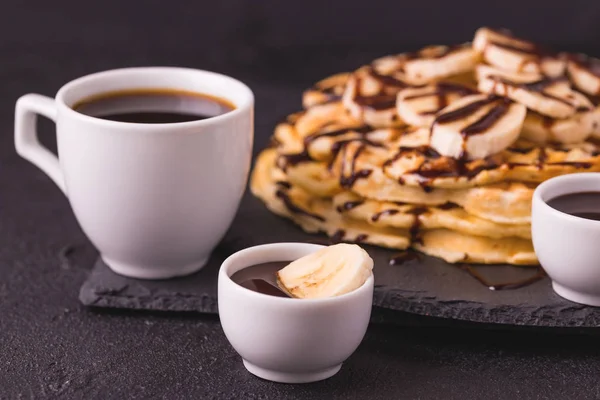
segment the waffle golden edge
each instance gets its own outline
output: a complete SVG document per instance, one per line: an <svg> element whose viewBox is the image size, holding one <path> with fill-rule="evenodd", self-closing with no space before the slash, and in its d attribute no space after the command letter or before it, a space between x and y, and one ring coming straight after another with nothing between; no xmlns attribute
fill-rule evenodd
<svg viewBox="0 0 600 400"><path fill-rule="evenodd" d="M257 158L251 178L251 190L272 212L292 220L308 233L323 232L336 241L364 243L400 250L412 248L452 263L538 265L531 241L531 197L536 185L554 176L583 171L600 171L600 99L600 60L580 55L553 52L504 30L480 28L471 42L453 46L429 46L416 52L383 57L350 73L340 73L319 81L302 95L303 110L289 116L275 128L271 143Z"/></svg>

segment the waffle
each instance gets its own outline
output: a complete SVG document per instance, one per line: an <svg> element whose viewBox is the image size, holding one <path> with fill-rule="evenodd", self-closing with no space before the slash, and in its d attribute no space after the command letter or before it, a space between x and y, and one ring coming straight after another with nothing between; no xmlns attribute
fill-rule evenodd
<svg viewBox="0 0 600 400"><path fill-rule="evenodd" d="M321 80L302 94L303 110L290 115L275 128L271 147L258 157L251 180L251 191L264 201L270 210L295 222L308 232L323 232L337 240L367 243L395 249L413 248L452 263L506 263L518 265L537 265L531 242L531 196L537 184L555 176L577 172L600 172L600 147L596 141L600 131L600 111L595 84L600 81L592 67L600 62L595 60L583 62L554 53L537 54L537 46L501 31L484 28L477 31L473 42L455 46L429 46L417 52L383 57L350 73L340 73Z"/></svg>

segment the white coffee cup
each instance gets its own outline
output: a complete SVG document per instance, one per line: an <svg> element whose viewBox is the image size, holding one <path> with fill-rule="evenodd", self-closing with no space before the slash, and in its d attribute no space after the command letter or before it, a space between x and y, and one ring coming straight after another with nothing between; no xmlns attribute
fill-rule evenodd
<svg viewBox="0 0 600 400"><path fill-rule="evenodd" d="M532 238L535 252L542 266L552 280L552 287L558 295L574 302L595 306L600 306L600 221L582 218L562 212L548 205L548 201L559 196L580 192L600 191L600 173L578 173L556 177L544 182L537 187L533 195L532 210Z"/></svg>
<svg viewBox="0 0 600 400"><path fill-rule="evenodd" d="M247 86L232 78L212 72L182 68L160 67L118 69L89 75L69 82L60 89L54 99L36 94L26 94L17 101L15 120L15 145L18 153L44 171L56 183L69 199L75 215L84 232L98 249L103 260L115 272L126 276L147 279L160 279L189 274L201 268L232 222L245 188L250 165L253 139L253 94ZM222 98L236 106L234 110L211 118L189 122L161 124L142 124L112 121L88 116L73 110L74 105L84 99L104 93L136 89L166 89L190 91ZM38 113L56 122L58 158L38 142L35 125Z"/></svg>

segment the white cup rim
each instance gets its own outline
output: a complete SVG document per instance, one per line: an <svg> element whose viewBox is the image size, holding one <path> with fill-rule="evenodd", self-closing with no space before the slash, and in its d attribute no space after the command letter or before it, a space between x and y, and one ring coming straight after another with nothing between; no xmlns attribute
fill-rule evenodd
<svg viewBox="0 0 600 400"><path fill-rule="evenodd" d="M134 67L113 69L89 74L75 79L63 85L58 91L55 98L59 111L70 118L107 127L121 127L126 126L130 129L137 129L141 132L145 132L150 134L163 133L166 127L190 128L198 128L215 124L233 119L244 113L254 105L254 96L252 90L244 83L227 75L205 70L181 67L157 66L149 67ZM243 100L237 104L235 109L213 117L199 120L183 122L146 124L103 119L91 116L78 112L65 103L65 97L68 93L80 86L94 80L110 78L127 73L162 73L166 74L189 73L196 73L206 76L206 79L222 80L234 84L243 96Z"/></svg>
<svg viewBox="0 0 600 400"><path fill-rule="evenodd" d="M239 251L229 256L222 264L219 271L219 279L226 285L228 290L232 290L257 300L277 302L288 307L300 307L320 305L330 305L343 303L351 299L362 295L374 285L374 276L372 272L365 282L358 288L350 292L337 296L324 298L310 299L299 299L288 297L278 297L256 292L242 286L233 281L230 277L234 273L240 270L251 266L251 264L232 272L231 270L233 263L259 252L266 250L272 250L276 251L294 248L299 249L313 249L316 251L327 246L315 244L296 242L282 242L253 246Z"/></svg>
<svg viewBox="0 0 600 400"><path fill-rule="evenodd" d="M574 223L586 224L596 226L600 226L600 221L583 218L566 213L551 207L548 203L549 200L553 198L571 193L577 193L577 191L567 190L556 195L549 199L544 198L547 191L565 184L565 183L575 181L581 182L582 187L580 191L587 191L584 186L586 181L588 182L592 180L600 182L600 173L596 172L585 172L583 173L577 173L558 176L547 180L541 183L535 190L533 194L533 201L537 203L542 209L545 212L569 222Z"/></svg>

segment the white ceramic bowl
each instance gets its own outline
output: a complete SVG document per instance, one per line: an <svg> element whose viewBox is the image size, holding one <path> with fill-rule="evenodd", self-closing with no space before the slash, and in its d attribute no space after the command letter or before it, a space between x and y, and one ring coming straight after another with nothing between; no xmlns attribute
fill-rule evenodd
<svg viewBox="0 0 600 400"><path fill-rule="evenodd" d="M551 279L554 291L559 295L574 302L595 306L600 306L600 221L585 219L567 214L550 207L547 203L550 199L566 194L579 192L600 191L600 173L581 173L561 176L546 181L537 187L533 195L532 212L532 237L535 252L541 264Z"/></svg>
<svg viewBox="0 0 600 400"><path fill-rule="evenodd" d="M354 352L364 337L369 322L372 304L374 283L373 275L359 288L352 292L336 297L320 299L295 299L271 296L252 291L237 284L230 279L231 275L244 268L262 263L278 261L291 261L316 251L324 246L300 243L277 243L252 247L235 253L224 261L220 269L218 283L218 304L220 320L226 336L234 348L241 356L248 371L257 376L272 381L288 383L299 383L312 382L329 378L339 371L342 363Z"/></svg>

